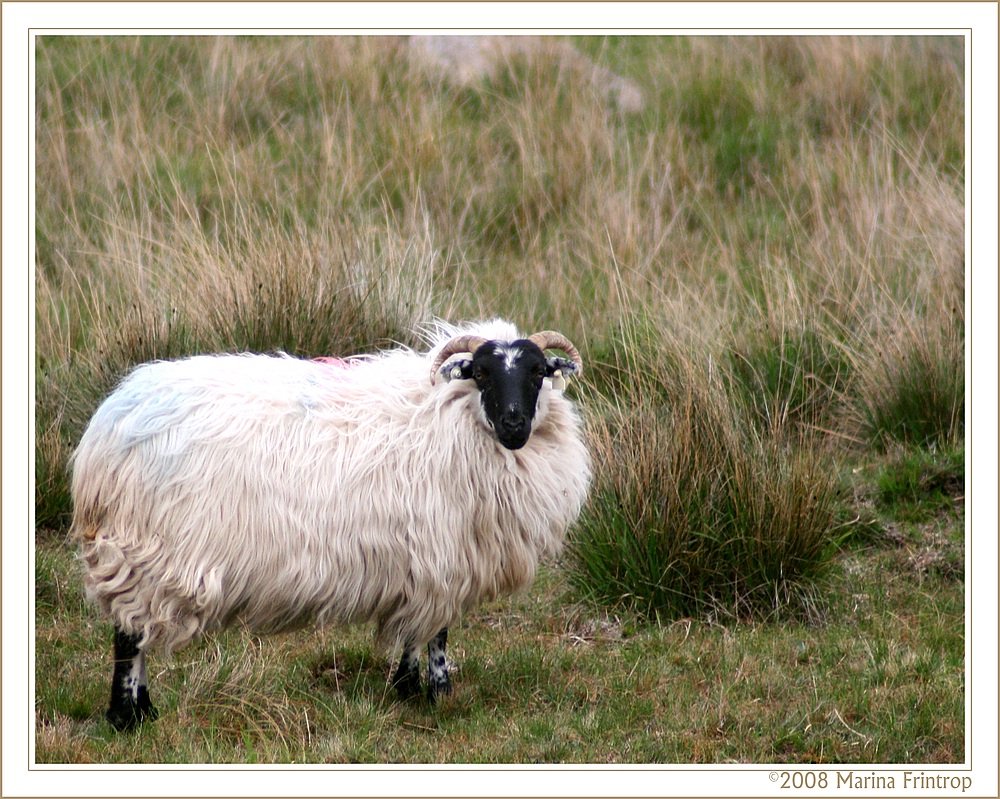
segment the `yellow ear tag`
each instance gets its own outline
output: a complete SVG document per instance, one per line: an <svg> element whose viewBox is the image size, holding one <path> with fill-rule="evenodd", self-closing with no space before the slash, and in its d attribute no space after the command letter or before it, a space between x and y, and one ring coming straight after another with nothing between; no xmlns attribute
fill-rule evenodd
<svg viewBox="0 0 1000 799"><path fill-rule="evenodd" d="M567 383L566 379L562 374L561 370L557 370L553 372L551 383L553 390L564 391Z"/></svg>

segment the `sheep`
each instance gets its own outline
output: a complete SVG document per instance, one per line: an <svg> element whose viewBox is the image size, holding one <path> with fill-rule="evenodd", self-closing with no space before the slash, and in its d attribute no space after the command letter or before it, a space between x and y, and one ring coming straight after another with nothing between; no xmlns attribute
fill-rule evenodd
<svg viewBox="0 0 1000 799"><path fill-rule="evenodd" d="M426 698L431 702L451 692L446 655L448 628L476 604L530 585L540 559L557 555L586 498L592 472L578 413L560 389L583 369L580 354L566 337L549 330L524 338L511 323L500 319L459 327L439 323L428 333L428 352L400 348L344 359L303 359L281 354L204 355L145 364L135 368L99 406L72 456L73 537L79 542L86 594L114 623L112 690L106 718L119 731L158 716L149 695L145 656L152 647L170 653L204 634L239 622L254 632L269 633L314 624L374 623L379 645L403 650L391 680L401 700L421 693L420 652L428 650ZM560 350L569 357L546 356L545 349Z"/></svg>

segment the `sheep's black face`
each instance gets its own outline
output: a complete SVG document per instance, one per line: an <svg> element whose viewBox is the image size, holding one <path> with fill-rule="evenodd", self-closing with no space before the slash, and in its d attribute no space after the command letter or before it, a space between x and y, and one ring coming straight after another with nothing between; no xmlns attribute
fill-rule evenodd
<svg viewBox="0 0 1000 799"><path fill-rule="evenodd" d="M485 414L500 443L508 449L517 450L527 443L535 414L538 395L543 385L543 378L552 373L552 369L540 348L530 340L522 339L509 343L488 341L476 350L471 361L463 364L463 377L470 377L476 382Z"/></svg>

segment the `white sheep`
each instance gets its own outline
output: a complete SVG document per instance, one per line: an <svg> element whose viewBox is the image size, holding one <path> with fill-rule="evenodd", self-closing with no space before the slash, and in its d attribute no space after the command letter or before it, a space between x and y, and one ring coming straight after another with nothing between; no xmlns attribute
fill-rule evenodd
<svg viewBox="0 0 1000 799"><path fill-rule="evenodd" d="M80 543L86 593L115 622L115 664L108 720L120 730L157 715L148 694L144 653L154 645L171 652L204 632L240 622L257 632L285 630L309 623L375 622L380 643L404 648L392 681L403 698L420 692L420 648L429 646L428 698L451 692L445 657L448 627L477 603L528 585L541 557L555 554L582 507L590 480L590 466L576 410L560 389L564 379L583 368L579 353L564 336L549 331L524 339L508 321L496 320L460 328L437 325L427 354L401 348L336 362L261 355L216 355L150 363L136 368L96 410L73 457L73 534ZM570 359L543 355L546 348L563 350Z"/></svg>

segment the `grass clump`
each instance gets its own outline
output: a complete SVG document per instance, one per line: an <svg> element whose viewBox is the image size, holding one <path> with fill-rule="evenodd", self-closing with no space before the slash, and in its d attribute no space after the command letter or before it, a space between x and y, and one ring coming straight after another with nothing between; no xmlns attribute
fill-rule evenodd
<svg viewBox="0 0 1000 799"><path fill-rule="evenodd" d="M591 498L571 543L572 580L585 595L598 601L627 606L651 616L671 617L709 614L738 618L763 615L790 607L807 608L811 594L808 588L830 550L829 531L834 512L834 487L819 461L805 450L789 453L774 436L762 436L729 406L722 381L700 372L693 364L677 358L674 368L639 376L634 394L592 421L591 440L596 460L601 464Z"/></svg>
<svg viewBox="0 0 1000 799"><path fill-rule="evenodd" d="M964 438L965 404L964 335L953 326L905 327L881 346L874 346L862 368L855 409L862 438L883 450L899 444L924 448L950 444Z"/></svg>

